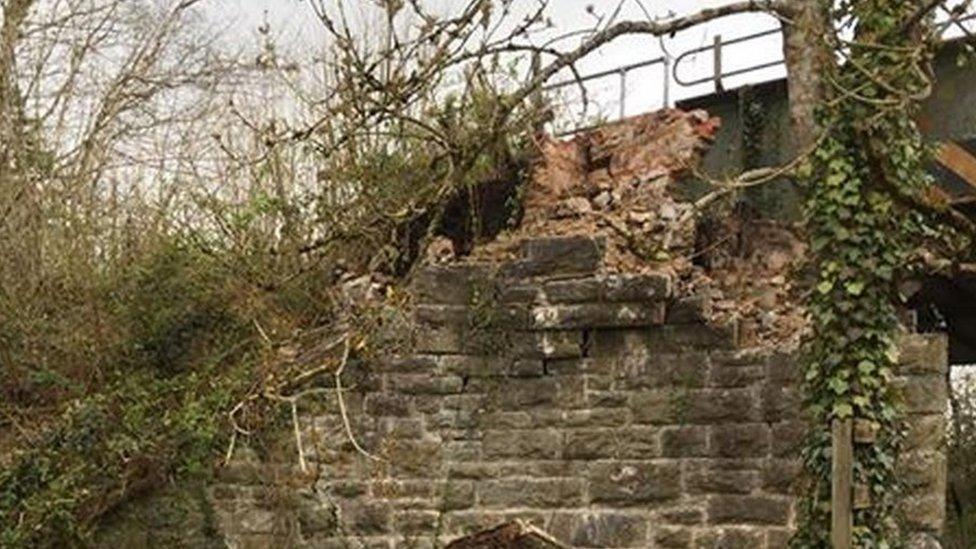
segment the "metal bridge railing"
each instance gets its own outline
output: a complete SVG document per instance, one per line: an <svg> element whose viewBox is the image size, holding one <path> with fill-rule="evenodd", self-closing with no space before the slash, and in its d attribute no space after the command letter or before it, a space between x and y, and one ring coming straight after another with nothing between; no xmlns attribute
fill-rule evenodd
<svg viewBox="0 0 976 549"><path fill-rule="evenodd" d="M724 40L721 34L715 36L711 45L699 47L685 51L676 57L665 55L642 61L553 83L544 87L543 92L553 92L572 86L580 86L592 81L617 76L619 80L619 118L626 118L627 82L629 73L639 69L660 65L662 70L661 87L664 107L671 106L672 82L682 87L690 87L713 82L715 92L724 91L723 80L729 78L784 65L786 61L782 58L727 71L724 56L727 47L776 35L782 32L781 27ZM681 75L681 66L692 57L705 52L712 52L713 61L712 74L698 78L686 79ZM944 35L949 28L955 27L968 36L976 38L973 33L964 23L976 20L976 13L957 15L943 5L942 9L949 17L944 21L939 22L939 32ZM565 133L573 133L583 128L579 128Z"/></svg>

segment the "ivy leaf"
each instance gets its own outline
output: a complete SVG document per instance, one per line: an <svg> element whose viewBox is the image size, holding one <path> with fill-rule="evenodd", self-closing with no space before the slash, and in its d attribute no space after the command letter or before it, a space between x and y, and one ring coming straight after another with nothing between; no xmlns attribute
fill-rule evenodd
<svg viewBox="0 0 976 549"><path fill-rule="evenodd" d="M848 403L836 403L833 408L833 412L836 417L840 419L844 419L852 416L853 412L852 406Z"/></svg>
<svg viewBox="0 0 976 549"><path fill-rule="evenodd" d="M817 290L820 294L824 295L830 292L833 288L832 282L828 281L824 281L817 285Z"/></svg>
<svg viewBox="0 0 976 549"><path fill-rule="evenodd" d="M865 283L862 281L853 281L845 284L845 289L849 295L854 296L860 296L863 292L865 288Z"/></svg>
<svg viewBox="0 0 976 549"><path fill-rule="evenodd" d="M892 363L897 363L900 357L900 352L897 346L891 345L887 350L885 354L886 358Z"/></svg>
<svg viewBox="0 0 976 549"><path fill-rule="evenodd" d="M850 386L848 382L838 377L835 377L830 380L828 384L833 391L838 395L844 394L849 390Z"/></svg>
<svg viewBox="0 0 976 549"><path fill-rule="evenodd" d="M862 360L858 365L858 369L860 373L864 375L868 375L872 373L876 369L875 364L870 361L866 360Z"/></svg>

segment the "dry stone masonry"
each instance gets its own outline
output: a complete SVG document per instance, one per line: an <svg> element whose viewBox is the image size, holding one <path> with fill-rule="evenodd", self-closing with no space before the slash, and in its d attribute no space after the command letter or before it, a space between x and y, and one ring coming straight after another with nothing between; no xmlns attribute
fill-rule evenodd
<svg viewBox="0 0 976 549"><path fill-rule="evenodd" d="M804 433L795 356L790 349L741 346L735 322L715 326L706 322L707 298L676 296L668 276L602 273L604 243L597 237L527 239L519 256L502 262L431 265L418 274L414 286L419 337L414 355L348 366L343 379L350 426L357 441L375 460L357 451L346 434L334 393L326 396L323 410L306 424L303 435L309 468L287 498L271 497L268 479L280 470L258 460L240 460L226 469L211 493L217 523L227 542L236 547L432 547L507 523L531 524L568 546L595 548L784 548L797 517L793 489L799 469L797 452ZM944 430L946 350L942 336L911 335L905 337L900 375L910 429L904 463L906 522L922 536L937 535L942 528L946 466L940 443Z"/></svg>

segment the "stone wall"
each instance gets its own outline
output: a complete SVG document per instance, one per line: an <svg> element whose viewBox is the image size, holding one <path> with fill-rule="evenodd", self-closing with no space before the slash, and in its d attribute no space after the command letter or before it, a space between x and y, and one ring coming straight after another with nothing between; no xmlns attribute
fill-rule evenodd
<svg viewBox="0 0 976 549"><path fill-rule="evenodd" d="M794 355L779 348L743 348L734 323L717 326L704 321L709 301L700 297L677 299L666 276L601 274L602 243L589 237L528 240L521 256L500 263L429 266L419 274L414 286L420 335L414 356L349 365L343 379L351 431L370 458L355 449L346 433L334 393L323 394L322 410L305 424L302 437L309 465L306 473L242 458L225 469L211 492L215 515L229 545L240 547L426 547L515 519L525 520L575 547L707 547L784 548L796 518L793 486L798 470L797 451L803 434ZM910 427L904 477L910 490L904 510L912 530L938 534L943 524L945 463L940 444L946 401L944 338L918 335L905 338L901 375ZM296 478L287 498L274 497L268 479L286 469Z"/></svg>

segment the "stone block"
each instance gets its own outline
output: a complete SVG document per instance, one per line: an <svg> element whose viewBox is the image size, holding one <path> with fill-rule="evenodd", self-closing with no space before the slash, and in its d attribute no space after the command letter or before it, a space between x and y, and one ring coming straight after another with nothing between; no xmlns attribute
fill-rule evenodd
<svg viewBox="0 0 976 549"><path fill-rule="evenodd" d="M713 364L709 373L708 385L711 387L724 388L738 388L747 387L758 384L765 379L766 371L765 367L760 365L734 366L721 363Z"/></svg>
<svg viewBox="0 0 976 549"><path fill-rule="evenodd" d="M771 442L770 437L770 427L764 423L756 423L752 424L734 424L711 428L711 452L715 455L721 457L749 458L754 457L763 457L769 454Z"/></svg>
<svg viewBox="0 0 976 549"><path fill-rule="evenodd" d="M794 421L800 419L803 407L803 397L799 387L795 386L778 386L771 383L762 388L762 403L764 420L769 422L788 421Z"/></svg>
<svg viewBox="0 0 976 549"><path fill-rule="evenodd" d="M556 304L574 304L591 302L591 304L602 300L603 286L600 280L592 277L577 279L551 281L542 285L545 303Z"/></svg>
<svg viewBox="0 0 976 549"><path fill-rule="evenodd" d="M563 453L563 459L595 459L619 457L619 453L622 443L615 431L608 429L586 429L584 430L574 430L566 432Z"/></svg>
<svg viewBox="0 0 976 549"><path fill-rule="evenodd" d="M296 514L299 526L303 535L307 535L322 532L327 532L334 531L338 525L332 509L320 506L302 505L298 507Z"/></svg>
<svg viewBox="0 0 976 549"><path fill-rule="evenodd" d="M932 450L926 451L915 451L905 452L899 457L898 466L899 478L908 490L915 493L944 491L946 484L947 466L945 454Z"/></svg>
<svg viewBox="0 0 976 549"><path fill-rule="evenodd" d="M790 498L774 496L720 495L709 497L707 508L707 514L709 523L717 525L728 524L754 524L786 526L789 520L790 510Z"/></svg>
<svg viewBox="0 0 976 549"><path fill-rule="evenodd" d="M437 511L415 510L397 511L393 517L394 530L398 536L411 536L415 535L428 534L436 531L440 520L441 513Z"/></svg>
<svg viewBox="0 0 976 549"><path fill-rule="evenodd" d="M470 309L468 305L451 305L429 304L420 303L414 307L414 314L417 322L434 327L447 326L459 327L467 325Z"/></svg>
<svg viewBox="0 0 976 549"><path fill-rule="evenodd" d="M494 478L502 478L504 470L503 465L495 462L487 461L479 461L477 462L456 462L448 463L446 467L448 476L452 481L463 480L478 480Z"/></svg>
<svg viewBox="0 0 976 549"><path fill-rule="evenodd" d="M699 294L680 298L669 304L665 321L669 324L701 324L707 322L710 316L712 307L712 301L709 296L703 294Z"/></svg>
<svg viewBox="0 0 976 549"><path fill-rule="evenodd" d="M495 429L499 430L516 429L529 429L536 425L532 416L528 412L514 411L498 411L485 414L479 415L479 427L486 430Z"/></svg>
<svg viewBox="0 0 976 549"><path fill-rule="evenodd" d="M637 275L633 274L614 274L602 276L601 281L603 293L602 298L609 302L636 302L663 301L670 297L672 293L671 279L668 275L658 274Z"/></svg>
<svg viewBox="0 0 976 549"><path fill-rule="evenodd" d="M903 497L901 501L901 507L908 528L912 530L930 532L941 532L944 525L945 515L945 492L919 496L911 495Z"/></svg>
<svg viewBox="0 0 976 549"><path fill-rule="evenodd" d="M620 443L619 457L626 459L649 459L661 457L661 429L656 427L634 426L627 426L616 431Z"/></svg>
<svg viewBox="0 0 976 549"><path fill-rule="evenodd" d="M444 443L443 456L446 461L475 461L482 458L482 442L479 440L452 440Z"/></svg>
<svg viewBox="0 0 976 549"><path fill-rule="evenodd" d="M699 388L705 385L708 374L708 354L698 352L653 354L647 355L638 352L614 359L598 359L606 364L602 366L602 370L611 370L618 379L618 385L625 389L663 388L679 391L685 388Z"/></svg>
<svg viewBox="0 0 976 549"><path fill-rule="evenodd" d="M494 278L495 266L487 264L453 264L445 266L438 266L434 265L426 266L419 271L412 282L411 289L418 303L437 304L466 305L470 303L475 289L479 286L489 285Z"/></svg>
<svg viewBox="0 0 976 549"><path fill-rule="evenodd" d="M913 376L905 378L898 378L897 386L902 400L905 412L909 414L927 414L944 413L947 408L948 389L946 378L942 376L930 376Z"/></svg>
<svg viewBox="0 0 976 549"><path fill-rule="evenodd" d="M556 538L574 547L583 548L607 548L646 547L648 520L644 515L613 512L580 512L576 513L561 513L553 517L547 529Z"/></svg>
<svg viewBox="0 0 976 549"><path fill-rule="evenodd" d="M948 368L948 347L946 335L940 334L906 334L899 341L899 364L897 369L898 373L905 375L928 375L943 376Z"/></svg>
<svg viewBox="0 0 976 549"><path fill-rule="evenodd" d="M502 511L492 510L464 510L445 514L443 521L443 527L442 534L446 534L448 539L480 532L507 522L508 518Z"/></svg>
<svg viewBox="0 0 976 549"><path fill-rule="evenodd" d="M542 430L487 431L484 436L483 449L486 458L556 459L560 456L562 449L561 434L555 429Z"/></svg>
<svg viewBox="0 0 976 549"><path fill-rule="evenodd" d="M906 417L907 431L904 443L906 451L924 448L941 448L945 442L946 428L946 418L944 414L933 414L929 415L915 415Z"/></svg>
<svg viewBox="0 0 976 549"><path fill-rule="evenodd" d="M664 319L664 307L662 303L617 303L613 304L585 303L586 304L536 306L530 310L530 328L536 330L562 330L616 328L630 328L660 325Z"/></svg>
<svg viewBox="0 0 976 549"><path fill-rule="evenodd" d="M705 389L703 390L689 390L687 395L681 400L678 417L681 422L700 424L755 422L760 420L756 392L750 389Z"/></svg>
<svg viewBox="0 0 976 549"><path fill-rule="evenodd" d="M738 469L729 469L704 464L693 468L686 473L686 485L690 494L748 494L758 486L758 475L757 471Z"/></svg>
<svg viewBox="0 0 976 549"><path fill-rule="evenodd" d="M583 427L596 428L619 427L630 423L632 416L630 409L619 407L597 407L585 409L560 411L555 420L547 425L565 428L579 428Z"/></svg>
<svg viewBox="0 0 976 549"><path fill-rule="evenodd" d="M510 334L508 341L510 346L507 352L511 357L526 359L554 359L577 358L582 356L582 332L567 330L555 330L540 332L518 332Z"/></svg>
<svg viewBox="0 0 976 549"><path fill-rule="evenodd" d="M377 424L379 436L386 437L408 439L419 439L425 435L425 429L421 418L399 418L389 417L380 420Z"/></svg>
<svg viewBox="0 0 976 549"><path fill-rule="evenodd" d="M764 491L775 494L792 495L796 493L796 484L800 476L802 469L802 465L799 459L774 459L769 460L763 470L762 486Z"/></svg>
<svg viewBox="0 0 976 549"><path fill-rule="evenodd" d="M391 390L397 392L408 395L444 395L460 393L464 384L463 377L456 375L399 374L388 374L388 384Z"/></svg>
<svg viewBox="0 0 976 549"><path fill-rule="evenodd" d="M643 505L651 503L668 501L679 497L681 492L680 465L675 462L616 461L591 463L588 473L590 485L590 498L593 503L612 504L620 507Z"/></svg>
<svg viewBox="0 0 976 549"><path fill-rule="evenodd" d="M417 325L417 333L415 349L418 353L433 355L456 354L463 354L469 346L466 343L460 326L432 326L421 323Z"/></svg>
<svg viewBox="0 0 976 549"><path fill-rule="evenodd" d="M566 376L570 375L577 376L581 376L586 374L593 369L593 364L589 359L583 358L566 358L564 359L554 359L546 360L544 369L545 375L562 376Z"/></svg>
<svg viewBox="0 0 976 549"><path fill-rule="evenodd" d="M393 393L383 392L381 393L371 393L366 396L365 401L365 408L368 415L377 417L390 416L403 417L411 414L412 408L412 400L410 396L398 393Z"/></svg>
<svg viewBox="0 0 976 549"><path fill-rule="evenodd" d="M516 282L503 284L499 290L499 302L503 304L530 304L543 302L543 297L542 286L538 284L526 283L520 283Z"/></svg>
<svg viewBox="0 0 976 549"><path fill-rule="evenodd" d="M700 525L704 520L704 511L696 505L685 505L679 504L672 507L666 507L658 513L658 518L666 524L675 525Z"/></svg>
<svg viewBox="0 0 976 549"><path fill-rule="evenodd" d="M672 458L699 457L708 455L708 428L704 426L680 426L678 427L668 427L663 429L661 434L662 456Z"/></svg>
<svg viewBox="0 0 976 549"><path fill-rule="evenodd" d="M772 455L779 457L784 457L799 456L807 433L807 426L804 422L798 421L786 421L772 424Z"/></svg>
<svg viewBox="0 0 976 549"><path fill-rule="evenodd" d="M484 355L444 355L438 358L439 373L459 376L474 377L492 377L505 375L513 360L507 357Z"/></svg>
<svg viewBox="0 0 976 549"><path fill-rule="evenodd" d="M235 514L235 520L241 532L252 534L272 533L276 520L275 514L273 511L255 508L251 507L243 510Z"/></svg>
<svg viewBox="0 0 976 549"><path fill-rule="evenodd" d="M377 501L361 499L343 500L338 502L339 520L346 532L355 535L374 535L392 533L392 507L388 503Z"/></svg>
<svg viewBox="0 0 976 549"><path fill-rule="evenodd" d="M645 357L651 351L647 331L642 329L623 329L601 329L592 331L589 348L589 356L597 359L604 358L617 359L632 353L643 353Z"/></svg>
<svg viewBox="0 0 976 549"><path fill-rule="evenodd" d="M439 509L446 511L452 511L472 508L476 500L475 493L475 482L450 479L443 485Z"/></svg>
<svg viewBox="0 0 976 549"><path fill-rule="evenodd" d="M802 368L795 354L791 353L775 352L769 356L766 363L767 367L767 376L769 383L780 386L796 386L800 384L802 380L803 374Z"/></svg>
<svg viewBox="0 0 976 549"><path fill-rule="evenodd" d="M371 368L378 373L438 373L438 358L435 356L415 355L413 356L392 356L380 357L372 363Z"/></svg>
<svg viewBox="0 0 976 549"><path fill-rule="evenodd" d="M687 527L659 525L653 528L652 539L655 547L663 549L686 549L692 547L693 537L693 530Z"/></svg>
<svg viewBox="0 0 976 549"><path fill-rule="evenodd" d="M691 349L707 349L711 350L734 349L738 346L738 326L733 322L723 325L701 324L664 325L655 327L647 332L647 340L650 348L660 352L679 352Z"/></svg>
<svg viewBox="0 0 976 549"><path fill-rule="evenodd" d="M589 391L587 389L586 396L588 405L594 408L612 408L627 407L630 403L628 392L613 390L592 390L591 386ZM594 379L593 376L587 376L587 383L589 386Z"/></svg>
<svg viewBox="0 0 976 549"><path fill-rule="evenodd" d="M384 452L390 468L394 475L401 478L435 478L442 473L442 457L443 447L440 440L391 440L385 445Z"/></svg>
<svg viewBox="0 0 976 549"><path fill-rule="evenodd" d="M629 397L629 408L632 410L635 422L644 424L665 425L677 422L679 407L684 401L680 400L687 394L680 391L668 389L653 389L631 393Z"/></svg>
<svg viewBox="0 0 976 549"><path fill-rule="evenodd" d="M751 549L760 548L765 540L765 533L763 529L751 527L738 527L734 528L726 528L722 530L717 543L714 547L725 549Z"/></svg>
<svg viewBox="0 0 976 549"><path fill-rule="evenodd" d="M535 359L515 359L510 364L506 370L506 375L513 377L540 377L547 374L547 365L543 360ZM575 361L571 359L560 361L570 363Z"/></svg>
<svg viewBox="0 0 976 549"><path fill-rule="evenodd" d="M491 394L490 400L502 410L522 410L535 407L550 407L554 409L572 409L584 407L586 400L585 385L582 377L572 376L551 376L540 378L521 378L498 386Z"/></svg>
<svg viewBox="0 0 976 549"><path fill-rule="evenodd" d="M482 482L476 486L477 500L480 506L491 508L518 508L549 509L579 506L583 504L583 481L578 479L519 479L505 479Z"/></svg>
<svg viewBox="0 0 976 549"><path fill-rule="evenodd" d="M502 266L500 273L504 279L518 279L538 277L563 277L585 275L595 273L602 262L605 251L605 241L601 238L578 237L569 237L536 238L526 241L523 245L523 258Z"/></svg>
<svg viewBox="0 0 976 549"><path fill-rule="evenodd" d="M333 480L321 482L317 485L317 490L327 494L332 497L351 499L364 495L368 492L369 488L368 483L358 480Z"/></svg>
<svg viewBox="0 0 976 549"><path fill-rule="evenodd" d="M372 496L400 504L400 500L414 500L433 499L437 493L437 483L425 479L419 480L400 480L388 478L384 478L372 482Z"/></svg>

